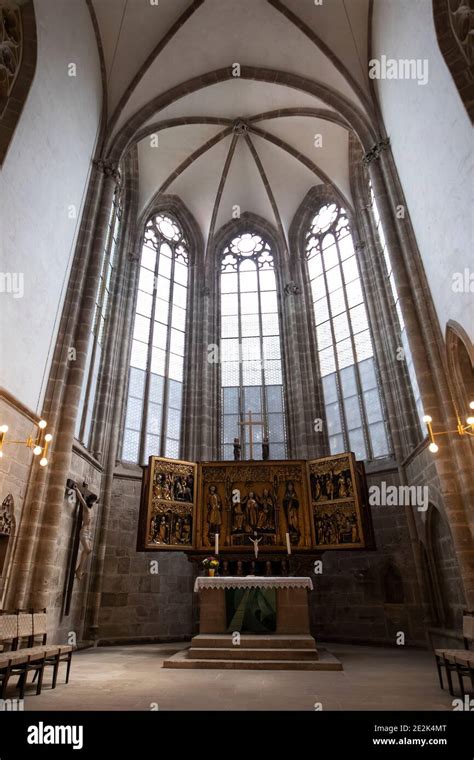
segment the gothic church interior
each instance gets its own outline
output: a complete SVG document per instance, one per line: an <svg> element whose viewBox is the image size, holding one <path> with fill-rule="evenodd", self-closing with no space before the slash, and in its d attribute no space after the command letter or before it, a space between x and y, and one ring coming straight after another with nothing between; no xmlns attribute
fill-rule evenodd
<svg viewBox="0 0 474 760"><path fill-rule="evenodd" d="M463 648L474 610L472 213L472 13L464 3L437 0L17 0L0 2L1 301L0 460L0 671L23 675L28 709L452 709L453 694L440 687L433 649ZM219 561L216 579L275 577L278 605L307 598L308 635L317 645L321 673L304 653L298 665L272 667L259 654L191 668L189 642L204 630L203 558ZM20 660L8 656L7 623L63 647L61 662L46 658L41 693ZM157 474L149 504L175 506L147 513L151 456L178 472L170 495L168 475ZM240 477L245 494L236 512L226 495ZM12 676L5 694L19 696Z"/></svg>

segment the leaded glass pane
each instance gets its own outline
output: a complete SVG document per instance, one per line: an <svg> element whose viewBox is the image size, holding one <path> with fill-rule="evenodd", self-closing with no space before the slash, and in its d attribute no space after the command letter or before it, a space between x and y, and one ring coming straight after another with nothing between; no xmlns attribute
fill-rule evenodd
<svg viewBox="0 0 474 760"><path fill-rule="evenodd" d="M222 273L221 282L220 284L221 292L226 294L231 293L237 293L238 289L238 277L237 273L227 272L229 273Z"/></svg>
<svg viewBox="0 0 474 760"><path fill-rule="evenodd" d="M267 292L261 292L261 307L262 313L277 313L277 297L275 291L269 291Z"/></svg>
<svg viewBox="0 0 474 760"><path fill-rule="evenodd" d="M336 373L328 375L326 375L322 380L325 403L328 404L337 400L338 396L336 380Z"/></svg>
<svg viewBox="0 0 474 760"><path fill-rule="evenodd" d="M181 382L171 379L170 378L168 385L168 403L170 407L180 410L182 402L182 390L183 386Z"/></svg>
<svg viewBox="0 0 474 760"><path fill-rule="evenodd" d="M140 342L134 339L132 342L131 360L130 362L132 367L143 370L146 369L148 349L148 346L144 343Z"/></svg>
<svg viewBox="0 0 474 760"><path fill-rule="evenodd" d="M261 347L259 338L244 338L241 345L242 349L242 360L245 361L250 360L261 361Z"/></svg>
<svg viewBox="0 0 474 760"><path fill-rule="evenodd" d="M139 431L141 427L141 423L143 404L143 400L132 397L129 397L127 407L127 411L125 424L126 428L134 430Z"/></svg>
<svg viewBox="0 0 474 760"><path fill-rule="evenodd" d="M319 352L319 358L320 372L322 377L329 374L333 373L336 369L335 359L334 355L334 351L332 347L330 347Z"/></svg>
<svg viewBox="0 0 474 760"><path fill-rule="evenodd" d="M233 337L238 337L238 333L239 323L237 316L226 316L221 318L221 334L222 338ZM249 332L244 334L256 334L256 333ZM242 335L244 333L242 330Z"/></svg>
<svg viewBox="0 0 474 760"><path fill-rule="evenodd" d="M279 337L267 337L263 339L263 356L265 361L275 359L280 359L280 341Z"/></svg>
<svg viewBox="0 0 474 760"><path fill-rule="evenodd" d="M270 459L276 460L281 459L286 459L286 449L285 444L281 443L270 443L269 450L270 455Z"/></svg>
<svg viewBox="0 0 474 760"><path fill-rule="evenodd" d="M326 404L326 413L328 432L330 436L341 432L342 427L340 413L340 407L339 403Z"/></svg>
<svg viewBox="0 0 474 760"><path fill-rule="evenodd" d="M157 297L168 304L170 296L171 283L169 279L164 278L163 276L159 275L157 279Z"/></svg>
<svg viewBox="0 0 474 760"><path fill-rule="evenodd" d="M129 378L129 387L128 389L129 395L138 398L143 398L146 373L143 371L135 368L131 368Z"/></svg>
<svg viewBox="0 0 474 760"><path fill-rule="evenodd" d="M357 429L349 431L349 436L350 448L354 453L357 459L361 459L363 460L367 458L367 454L365 442L362 428Z"/></svg>
<svg viewBox="0 0 474 760"><path fill-rule="evenodd" d="M346 450L343 436L339 434L340 435L331 436L329 437L330 451L331 455L344 452Z"/></svg>
<svg viewBox="0 0 474 760"><path fill-rule="evenodd" d="M282 383L282 376L281 361L265 361L265 383L270 385L276 385Z"/></svg>
<svg viewBox="0 0 474 760"><path fill-rule="evenodd" d="M158 347L156 348L166 349L168 333L168 327L159 322L154 322L153 339L153 346Z"/></svg>
<svg viewBox="0 0 474 760"><path fill-rule="evenodd" d="M137 302L136 309L137 313L141 314L145 316L150 317L152 312L153 300L152 296L145 293L141 291L138 291L137 296Z"/></svg>
<svg viewBox="0 0 474 760"><path fill-rule="evenodd" d="M148 407L147 420L147 432L156 435L160 435L161 431L162 417L162 404L149 403Z"/></svg>
<svg viewBox="0 0 474 760"><path fill-rule="evenodd" d="M239 389L232 387L228 387L223 389L223 404L224 414L226 414L238 412L239 406Z"/></svg>
<svg viewBox="0 0 474 760"><path fill-rule="evenodd" d="M134 338L138 340L143 342L147 342L149 338L150 320L144 317L137 314L135 318L134 331Z"/></svg>
<svg viewBox="0 0 474 760"><path fill-rule="evenodd" d="M139 452L140 436L138 432L130 430L125 430L124 435L123 441L122 456L125 461L136 462L138 461Z"/></svg>
<svg viewBox="0 0 474 760"><path fill-rule="evenodd" d="M185 329L185 325L186 313L185 309L181 308L177 306L173 305L172 310L172 327L184 331Z"/></svg>
<svg viewBox="0 0 474 760"><path fill-rule="evenodd" d="M283 412L282 386L266 386L266 396L267 406L268 412Z"/></svg>
<svg viewBox="0 0 474 760"><path fill-rule="evenodd" d="M244 390L244 404L243 406L245 414L249 411L260 414L262 409L261 402L261 387L246 387Z"/></svg>
<svg viewBox="0 0 474 760"><path fill-rule="evenodd" d="M139 278L139 290L143 291L149 294L153 294L154 284L154 274L147 269L141 267Z"/></svg>
<svg viewBox="0 0 474 760"><path fill-rule="evenodd" d="M174 279L175 283L179 283L180 285L187 286L188 280L188 267L178 261L175 261L174 268Z"/></svg>
<svg viewBox="0 0 474 760"><path fill-rule="evenodd" d="M268 421L269 441L282 442L285 440L285 435L283 415L279 414L268 414Z"/></svg>
<svg viewBox="0 0 474 760"><path fill-rule="evenodd" d="M184 361L182 356L178 356L174 354L170 353L169 356L169 360L168 377L175 380L179 381L183 381L183 371Z"/></svg>
<svg viewBox="0 0 474 760"><path fill-rule="evenodd" d="M164 380L163 376L161 376L151 373L150 375L149 400L153 402L162 403L163 399Z"/></svg>
<svg viewBox="0 0 474 760"><path fill-rule="evenodd" d="M362 423L358 396L352 396L344 400L345 417L348 429L350 430L356 428L361 427Z"/></svg>
<svg viewBox="0 0 474 760"><path fill-rule="evenodd" d="M262 381L262 370L260 361L247 361L242 363L242 383L244 386L249 385L253 386L256 385L260 385Z"/></svg>
<svg viewBox="0 0 474 760"><path fill-rule="evenodd" d="M364 390L368 390L377 387L377 382L376 378L374 360L371 358L359 363L358 367L362 386Z"/></svg>
<svg viewBox="0 0 474 760"><path fill-rule="evenodd" d="M182 357L184 356L184 340L185 336L183 332L173 329L172 328L171 333L170 351Z"/></svg>
<svg viewBox="0 0 474 760"><path fill-rule="evenodd" d="M369 423L373 423L381 421L383 419L383 415L378 390L374 389L364 393L364 399L366 414Z"/></svg>
<svg viewBox="0 0 474 760"><path fill-rule="evenodd" d="M223 443L233 443L235 437L240 437L239 428L239 415L224 415L223 420L224 420L223 431Z"/></svg>
<svg viewBox="0 0 474 760"><path fill-rule="evenodd" d="M329 321L324 323L317 326L316 331L318 348L321 350L328 347L332 345L333 341L331 326L331 322Z"/></svg>
<svg viewBox="0 0 474 760"><path fill-rule="evenodd" d="M167 437L165 448L165 456L171 458L179 458L179 440L173 440Z"/></svg>
<svg viewBox="0 0 474 760"><path fill-rule="evenodd" d="M240 379L239 374L239 368L240 366L238 362L223 362L221 365L221 382L223 387L228 386L239 386Z"/></svg>
<svg viewBox="0 0 474 760"><path fill-rule="evenodd" d="M168 407L167 422L167 437L175 440L179 440L180 435L181 413L179 409Z"/></svg>
<svg viewBox="0 0 474 760"><path fill-rule="evenodd" d="M166 351L155 347L152 349L151 370L152 373L160 375L164 375L165 370L166 356Z"/></svg>
<svg viewBox="0 0 474 760"><path fill-rule="evenodd" d="M253 314L251 315L242 315L241 320L241 331L242 337L253 336L260 336L260 329L259 314ZM274 331L274 325L270 324L271 320L268 320L268 323L264 323L264 326ZM237 325L238 330L238 317L235 317Z"/></svg>

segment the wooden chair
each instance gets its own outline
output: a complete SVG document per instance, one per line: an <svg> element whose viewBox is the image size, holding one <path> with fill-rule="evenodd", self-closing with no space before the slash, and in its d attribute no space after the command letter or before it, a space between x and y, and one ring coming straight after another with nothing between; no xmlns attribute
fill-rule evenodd
<svg viewBox="0 0 474 760"><path fill-rule="evenodd" d="M11 676L19 676L18 686L20 690L20 697L24 699L24 694L28 673L34 671L38 678L36 693L41 694L44 667L45 651L43 646L36 649L28 648L18 648L23 637L29 638L32 632L32 621L31 616L19 614L0 614L0 639L5 649L0 656L0 677L2 685L2 700L6 697L9 680ZM10 649L6 648L10 644Z"/></svg>
<svg viewBox="0 0 474 760"><path fill-rule="evenodd" d="M32 618L33 632L30 645L34 646L37 636L41 639L40 645L46 649L45 663L45 667L53 667L52 689L56 687L59 666L62 661L67 663L65 684L67 684L69 680L73 648L71 645L47 645L47 617L46 608L39 610L32 610Z"/></svg>
<svg viewBox="0 0 474 760"><path fill-rule="evenodd" d="M452 673L456 672L458 677L461 693L464 698L465 694L463 678L469 675L474 689L473 672L474 653L469 650L474 637L474 613L468 612L463 615L463 632L464 650L460 648L454 649L435 649L434 654L441 688L444 689L442 674L442 668L445 668L447 682L450 695L454 697L454 689L452 679Z"/></svg>

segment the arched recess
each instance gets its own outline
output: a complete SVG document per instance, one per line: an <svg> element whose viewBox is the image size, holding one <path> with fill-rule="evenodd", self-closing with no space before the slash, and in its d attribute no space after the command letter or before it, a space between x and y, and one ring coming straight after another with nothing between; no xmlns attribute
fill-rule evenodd
<svg viewBox="0 0 474 760"><path fill-rule="evenodd" d="M446 346L449 376L452 384L452 390L458 414L464 424L465 418L469 411L469 403L474 400L474 348L465 330L457 322L450 320L446 328Z"/></svg>
<svg viewBox="0 0 474 760"><path fill-rule="evenodd" d="M0 511L0 598L4 590L12 553L13 543L16 532L16 524L14 512L14 499L12 494L8 494L1 504Z"/></svg>
<svg viewBox="0 0 474 760"><path fill-rule="evenodd" d="M461 627L462 610L465 606L465 600L463 595L461 578L450 527L445 517L435 505L430 502L426 519L426 554L429 582L436 620L438 624L447 629L455 629Z"/></svg>
<svg viewBox="0 0 474 760"><path fill-rule="evenodd" d="M0 7L0 167L4 161L15 130L18 123L30 89L35 73L37 57L37 40L36 23L33 0L28 0L24 2L9 3L4 7Z"/></svg>
<svg viewBox="0 0 474 760"><path fill-rule="evenodd" d="M452 76L459 93L472 122L474 122L474 77L473 73L474 59L474 44L473 40L474 28L474 12L468 0L433 0L433 16L439 47Z"/></svg>

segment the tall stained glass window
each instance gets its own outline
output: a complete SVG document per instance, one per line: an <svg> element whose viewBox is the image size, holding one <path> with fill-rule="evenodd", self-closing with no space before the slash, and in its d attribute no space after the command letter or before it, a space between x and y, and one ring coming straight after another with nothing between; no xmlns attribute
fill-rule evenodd
<svg viewBox="0 0 474 760"><path fill-rule="evenodd" d="M122 455L124 461L145 463L150 455L159 455L179 459L180 450L186 315L188 286L188 256L189 246L179 222L170 214L158 213L150 219L146 227L142 252L130 364L128 396Z"/></svg>
<svg viewBox="0 0 474 760"><path fill-rule="evenodd" d="M220 292L220 358L221 380L221 456L225 459L233 459L233 439L239 436L242 446L242 458L249 458L249 427L241 427L241 421L248 418L248 412L252 412L252 418L263 420L263 427L253 426L254 459L262 459L262 437L268 435L270 459L286 458L286 437L279 315L273 252L268 242L255 232L246 232L234 238L224 249L221 259Z"/></svg>
<svg viewBox="0 0 474 760"><path fill-rule="evenodd" d="M359 459L368 460L389 455L390 451L379 387L371 337L357 259L345 210L333 202L322 206L312 220L306 235L306 254L313 302L319 362L323 388L329 442L331 454L352 450Z"/></svg>

